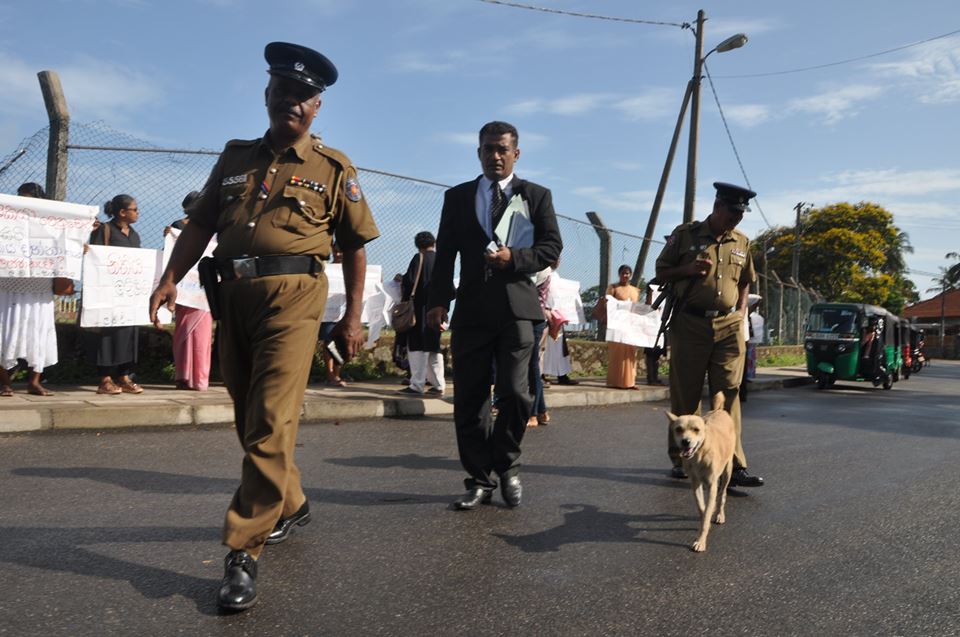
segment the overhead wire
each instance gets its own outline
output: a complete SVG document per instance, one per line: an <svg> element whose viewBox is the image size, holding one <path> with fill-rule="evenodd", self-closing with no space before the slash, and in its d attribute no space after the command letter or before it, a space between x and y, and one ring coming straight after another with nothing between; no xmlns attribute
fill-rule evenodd
<svg viewBox="0 0 960 637"><path fill-rule="evenodd" d="M705 72L726 133L741 172L748 188L753 189L744 167L726 118L706 62L704 60L703 67ZM767 218L760 205L759 200L755 198L756 206L768 228L772 229L772 226Z"/></svg>
<svg viewBox="0 0 960 637"><path fill-rule="evenodd" d="M960 28L953 31L908 44L865 55L827 63L792 69L777 71L750 74L730 75L719 75L717 79L734 79L764 77L790 74L831 67L864 60L907 49L951 36L960 33Z"/></svg>
<svg viewBox="0 0 960 637"><path fill-rule="evenodd" d="M528 10L569 16L627 23L663 26L671 26L686 29L691 27L691 23L685 22L680 23L629 18L584 13L536 6L500 0L476 0L484 3Z"/></svg>

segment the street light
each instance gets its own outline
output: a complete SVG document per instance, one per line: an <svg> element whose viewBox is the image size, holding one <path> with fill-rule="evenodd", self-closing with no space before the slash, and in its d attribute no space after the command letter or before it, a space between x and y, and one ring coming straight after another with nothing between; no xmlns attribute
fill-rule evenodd
<svg viewBox="0 0 960 637"><path fill-rule="evenodd" d="M706 18L703 10L699 10L697 19L694 74L691 83L691 122L687 162L686 190L685 192L683 222L687 223L693 220L694 214L698 144L700 93L700 85L702 77L702 66L707 57L714 52L724 52L741 47L749 40L745 34L737 34L724 40L703 56L703 25Z"/></svg>
<svg viewBox="0 0 960 637"><path fill-rule="evenodd" d="M741 47L749 40L745 34L737 34L724 40L705 55L702 55L704 13L701 9L698 13L696 33L696 54L694 75L688 83L664 166L644 237L633 273L632 282L635 286L643 272L668 180L687 107L693 98L693 106L691 110L691 127L688 156L687 177L683 223L691 222L693 218L699 110L699 90L701 78L701 65L712 52L724 52Z"/></svg>

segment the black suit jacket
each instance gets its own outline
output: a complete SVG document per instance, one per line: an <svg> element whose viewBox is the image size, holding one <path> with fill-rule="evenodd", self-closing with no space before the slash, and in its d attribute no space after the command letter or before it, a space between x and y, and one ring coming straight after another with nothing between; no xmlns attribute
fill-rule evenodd
<svg viewBox="0 0 960 637"><path fill-rule="evenodd" d="M429 289L428 308L441 307L448 309L451 301L456 297L456 307L450 326L493 326L504 320L520 319L543 321L536 287L529 276L556 262L562 250L562 242L549 190L539 185L515 177L511 183L513 195L519 194L527 203L534 229L534 245L529 248L512 249L512 267L506 270L494 270L485 278L485 250L490 240L477 219L475 200L479 178L446 190L437 239L436 260ZM455 259L460 254L460 284L455 291L453 284Z"/></svg>

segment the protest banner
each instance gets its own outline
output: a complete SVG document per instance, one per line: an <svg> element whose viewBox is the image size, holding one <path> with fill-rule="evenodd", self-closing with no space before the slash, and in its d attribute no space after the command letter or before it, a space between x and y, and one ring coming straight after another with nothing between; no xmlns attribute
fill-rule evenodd
<svg viewBox="0 0 960 637"><path fill-rule="evenodd" d="M81 327L113 327L151 324L149 316L149 298L159 279L161 256L159 250L91 245L83 260ZM168 323L171 319L169 311L162 307L159 314L161 322Z"/></svg>
<svg viewBox="0 0 960 637"><path fill-rule="evenodd" d="M628 301L621 301L612 296L606 295L607 315L606 341L626 344L641 347L653 347L659 330L661 315L660 310L653 310L650 305Z"/></svg>
<svg viewBox="0 0 960 637"><path fill-rule="evenodd" d="M26 277L45 278L60 277L80 279L83 257L83 245L89 238L98 211L98 207L43 199L0 194L0 277Z"/></svg>
<svg viewBox="0 0 960 637"><path fill-rule="evenodd" d="M205 292L200 284L199 273L195 264L177 285L177 295L176 304L205 311L210 311ZM161 274L166 267L177 239L181 231L172 227L164 238ZM216 235L210 241L201 257L207 257L212 255L213 251L217 246Z"/></svg>
<svg viewBox="0 0 960 637"><path fill-rule="evenodd" d="M328 296L325 310L322 320L324 322L337 322L344 316L346 305L346 292L342 268L342 264L334 263L327 263L324 268L328 279ZM382 268L378 265L367 265L365 276L363 297L364 305L361 315L361 323L369 323L367 305L367 300L376 293L382 278Z"/></svg>
<svg viewBox="0 0 960 637"><path fill-rule="evenodd" d="M561 314L569 323L582 325L587 323L580 294L581 286L579 281L564 279L555 272L552 273L549 291L548 306Z"/></svg>

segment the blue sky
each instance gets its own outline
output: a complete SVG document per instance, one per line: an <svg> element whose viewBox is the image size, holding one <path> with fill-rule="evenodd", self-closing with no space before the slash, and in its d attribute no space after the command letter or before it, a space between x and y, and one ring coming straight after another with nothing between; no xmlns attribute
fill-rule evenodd
<svg viewBox="0 0 960 637"><path fill-rule="evenodd" d="M512 121L522 133L518 174L552 188L557 212L578 218L595 209L611 228L643 234L694 55L692 33L681 28L571 17L465 0L294 0L270 5L242 0L47 0L37 3L0 1L0 157L47 123L35 73L46 68L59 71L74 121L104 120L112 126L165 147L221 148L227 139L257 137L265 130L263 45L275 39L296 42L321 50L339 67L340 79L325 95L315 131L361 166L453 185L477 175L476 129L491 118ZM709 69L745 169L769 224L791 224L798 200L823 205L839 201L873 200L891 210L916 250L906 259L921 295L932 283L921 272L937 272L946 252L960 250L960 168L957 115L960 104L960 34L861 61L798 73L748 77L860 57L960 29L960 4L956 0L771 2L767 0L638 2L630 0L532 0L529 5L650 21L694 22L698 8L706 10L705 51L739 31L750 36L745 48L709 56ZM713 180L744 182L706 78L702 93L697 218L709 212ZM656 233L664 235L681 220L686 150L684 134ZM740 227L750 236L767 226L756 206Z"/></svg>

